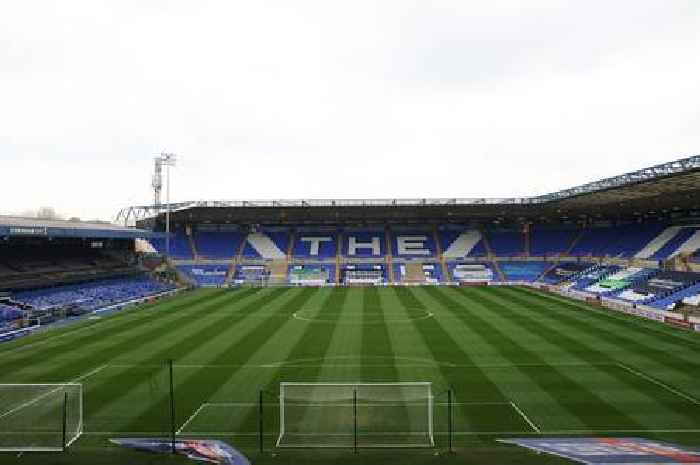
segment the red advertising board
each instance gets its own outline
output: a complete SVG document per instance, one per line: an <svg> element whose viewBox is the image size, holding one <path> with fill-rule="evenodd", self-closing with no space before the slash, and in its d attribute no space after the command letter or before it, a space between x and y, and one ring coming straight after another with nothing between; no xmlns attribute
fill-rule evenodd
<svg viewBox="0 0 700 465"><path fill-rule="evenodd" d="M677 327L685 329L692 329L692 324L689 322L679 319L671 317L666 316L663 321L667 324Z"/></svg>

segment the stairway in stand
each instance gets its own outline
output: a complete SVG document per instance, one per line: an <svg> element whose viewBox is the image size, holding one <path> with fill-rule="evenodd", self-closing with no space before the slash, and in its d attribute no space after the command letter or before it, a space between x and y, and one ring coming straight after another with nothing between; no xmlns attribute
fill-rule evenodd
<svg viewBox="0 0 700 465"><path fill-rule="evenodd" d="M585 227L579 231L579 232L563 255L565 256L569 256L578 243L579 243L586 231Z"/></svg>
<svg viewBox="0 0 700 465"><path fill-rule="evenodd" d="M274 260L267 263L266 267L269 272L269 284L287 284L287 278L288 266L286 260Z"/></svg>
<svg viewBox="0 0 700 465"><path fill-rule="evenodd" d="M236 253L232 258L231 262L225 283L226 284L230 283L233 278L234 278L237 267L241 262L244 249L246 245L246 240L242 240Z"/></svg>
<svg viewBox="0 0 700 465"><path fill-rule="evenodd" d="M389 283L394 283L395 279L393 265L393 259L391 243L391 231L388 226L385 229L385 247L386 251L385 262L387 269L387 274Z"/></svg>
<svg viewBox="0 0 700 465"><path fill-rule="evenodd" d="M487 252L487 256L492 263L499 277L500 281L505 281L505 276L502 271L494 255L491 247L490 242L485 230L481 230L483 243Z"/></svg>
<svg viewBox="0 0 700 465"><path fill-rule="evenodd" d="M335 262L335 270L336 268L335 277L335 281L336 285L339 285L341 281L340 280L341 262L342 252L343 234L339 232L337 235L337 242Z"/></svg>
<svg viewBox="0 0 700 465"><path fill-rule="evenodd" d="M525 228L523 232L524 250L525 257L530 257L531 253L531 230L529 225L525 225Z"/></svg>
<svg viewBox="0 0 700 465"><path fill-rule="evenodd" d="M426 282L426 278L423 269L423 263L417 262L406 262L405 265L406 274L405 277L404 282L411 283L417 283L422 284Z"/></svg>
<svg viewBox="0 0 700 465"><path fill-rule="evenodd" d="M186 236L192 252L193 258L196 262L199 259L198 254L193 237L191 231L191 226L187 226L186 231Z"/></svg>
<svg viewBox="0 0 700 465"><path fill-rule="evenodd" d="M436 252L441 268L443 277L443 281L450 281L449 272L447 264L444 257L441 244L437 226L435 224L433 227L433 236L435 244Z"/></svg>

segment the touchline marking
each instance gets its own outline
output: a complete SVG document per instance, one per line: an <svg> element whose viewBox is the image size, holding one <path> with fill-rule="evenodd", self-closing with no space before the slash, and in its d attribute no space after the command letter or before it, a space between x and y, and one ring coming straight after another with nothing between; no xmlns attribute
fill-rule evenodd
<svg viewBox="0 0 700 465"><path fill-rule="evenodd" d="M634 369L622 363L617 363L618 366L632 374L637 376L650 382L696 405L700 405L700 400L682 392L673 387L654 378L640 371Z"/></svg>
<svg viewBox="0 0 700 465"><path fill-rule="evenodd" d="M511 401L510 400L510 404L513 408L527 423L535 432L540 433L541 431L539 427L525 414L523 410L521 410L515 402Z"/></svg>

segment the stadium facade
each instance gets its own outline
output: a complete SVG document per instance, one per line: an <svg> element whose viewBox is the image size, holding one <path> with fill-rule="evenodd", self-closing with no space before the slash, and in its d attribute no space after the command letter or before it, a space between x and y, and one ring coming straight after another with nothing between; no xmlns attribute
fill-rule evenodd
<svg viewBox="0 0 700 465"><path fill-rule="evenodd" d="M679 311L672 316L690 324L695 316L700 293L700 156L695 156L545 195L521 198L227 201L201 201L125 208L118 215L119 223L135 222L137 227L5 217L0 218L0 283L4 328L12 330L74 313L141 299L184 286L292 285L299 286L383 285L500 285L510 283L553 287L581 299L591 298L615 306ZM165 220L170 209L170 245L166 251Z"/></svg>
<svg viewBox="0 0 700 465"><path fill-rule="evenodd" d="M152 250L169 256L175 266L192 282L201 285L225 285L250 283L318 285L485 283L519 282L558 285L583 276L597 276L589 285L578 285L581 291L604 279L624 282L614 289L602 287L596 294L628 302L655 305L662 309L694 288L699 279L700 215L700 155L541 196L524 198L253 201L213 201L187 202L171 205L171 250L166 252L164 238L151 239ZM121 221L137 217L139 228L164 231L164 206L126 208L117 216Z"/></svg>
<svg viewBox="0 0 700 465"><path fill-rule="evenodd" d="M501 199L453 199L189 202L167 206L132 207L120 213L120 220L138 217L137 227L0 217L0 342L25 336L63 319L83 321L73 329L7 344L2 376L0 451L63 451L80 439L69 455L93 461L95 449L113 458L122 456L104 441L117 435L135 447L133 437L172 451L195 438L221 437L264 459L266 449L343 448L412 448L443 448L454 453L453 442L468 453L474 437L481 448L493 437L540 436L668 433L672 439L698 433L696 335L675 328L700 332L700 159L695 157L540 197ZM604 307L668 325L630 320L597 308ZM511 452L491 443L497 462ZM165 238L165 208L169 210L171 235ZM126 307L134 309L100 321L103 316ZM140 304L180 293L186 294L149 305ZM298 452L303 463L315 453Z"/></svg>

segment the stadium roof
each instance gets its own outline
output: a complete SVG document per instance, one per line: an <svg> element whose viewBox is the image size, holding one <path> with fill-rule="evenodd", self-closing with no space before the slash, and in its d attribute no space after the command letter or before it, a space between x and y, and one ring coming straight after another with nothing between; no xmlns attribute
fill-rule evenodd
<svg viewBox="0 0 700 465"><path fill-rule="evenodd" d="M59 220L52 220L7 216L0 216L0 237L61 237L84 238L123 239L150 237L152 233L148 231L106 223Z"/></svg>
<svg viewBox="0 0 700 465"><path fill-rule="evenodd" d="M375 199L279 200L196 201L171 204L174 222L250 223L327 223L341 221L419 221L427 219L452 222L493 220L500 221L532 221L586 218L611 220L655 216L672 215L676 212L700 212L700 154L540 196L504 198ZM129 207L119 212L116 221L125 223L148 219L161 223L166 205Z"/></svg>

